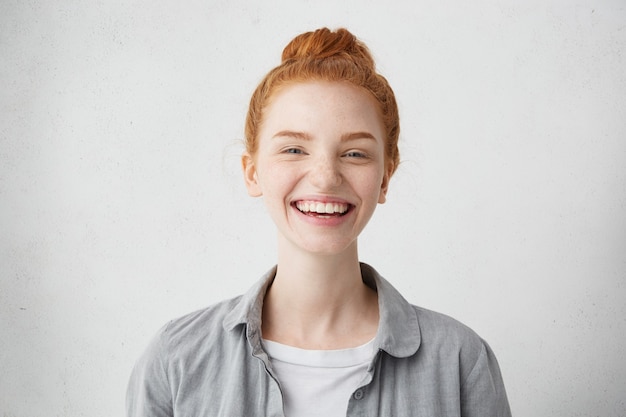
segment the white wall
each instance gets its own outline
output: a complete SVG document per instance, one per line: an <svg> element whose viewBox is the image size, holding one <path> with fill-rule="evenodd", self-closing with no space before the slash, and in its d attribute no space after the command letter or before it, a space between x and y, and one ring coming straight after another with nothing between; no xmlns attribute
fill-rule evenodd
<svg viewBox="0 0 626 417"><path fill-rule="evenodd" d="M403 163L392 183L388 203L380 208L361 240L362 259L373 264L414 303L450 314L476 329L497 352L515 416L622 416L626 414L626 32L626 6L622 0L429 1L375 2L288 1L260 2L215 1L4 1L0 5L0 409L1 417L122 416L126 382L133 363L156 330L167 320L245 290L274 262L274 231L261 203L246 196L239 170L240 140L248 97L263 74L278 62L282 48L295 34L322 26L346 26L368 43L396 92L401 106Z"/></svg>

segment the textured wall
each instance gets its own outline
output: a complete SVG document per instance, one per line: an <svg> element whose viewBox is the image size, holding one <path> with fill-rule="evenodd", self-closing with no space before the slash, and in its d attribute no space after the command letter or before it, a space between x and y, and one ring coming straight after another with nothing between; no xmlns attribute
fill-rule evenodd
<svg viewBox="0 0 626 417"><path fill-rule="evenodd" d="M0 8L0 417L122 416L125 387L132 363L165 320L243 291L275 261L273 228L260 201L247 198L239 170L240 141L247 98L263 73L278 62L282 47L294 34L321 26L346 26L368 43L398 95L403 123L401 146L404 161L392 183L388 204L381 206L361 240L362 257L398 286L412 302L450 314L476 329L498 353L514 414L522 417L625 416L626 352L626 14L624 1L424 1L384 2L276 1L262 5L233 1L2 1Z"/></svg>

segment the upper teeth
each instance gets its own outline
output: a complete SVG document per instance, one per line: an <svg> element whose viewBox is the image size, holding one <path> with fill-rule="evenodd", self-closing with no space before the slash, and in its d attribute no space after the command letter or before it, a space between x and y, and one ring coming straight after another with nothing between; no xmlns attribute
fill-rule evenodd
<svg viewBox="0 0 626 417"><path fill-rule="evenodd" d="M341 213L345 213L348 209L348 204L342 203L329 203L313 202L297 201L296 206L300 211L305 212L314 212L324 214Z"/></svg>

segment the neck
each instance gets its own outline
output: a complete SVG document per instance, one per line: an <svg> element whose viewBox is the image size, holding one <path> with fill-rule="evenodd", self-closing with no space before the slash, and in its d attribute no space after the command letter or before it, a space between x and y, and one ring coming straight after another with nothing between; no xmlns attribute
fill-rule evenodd
<svg viewBox="0 0 626 417"><path fill-rule="evenodd" d="M378 325L378 307L376 293L365 285L362 281L356 242L344 251L330 255L324 254L313 254L291 246L286 242L279 242L279 259L277 273L273 283L266 295L263 310L263 333L265 338L298 347L320 349L327 349L351 347L366 343L374 336Z"/></svg>

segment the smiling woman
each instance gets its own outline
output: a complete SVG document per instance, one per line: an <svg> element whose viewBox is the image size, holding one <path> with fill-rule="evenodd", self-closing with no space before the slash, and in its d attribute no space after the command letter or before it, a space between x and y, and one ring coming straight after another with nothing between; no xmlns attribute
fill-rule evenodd
<svg viewBox="0 0 626 417"><path fill-rule="evenodd" d="M376 72L369 50L346 30L322 29L297 36L283 51L283 63L270 72L252 95L246 126L246 150L241 158L245 182L250 196L262 197L278 232L278 263L246 294L169 322L158 334L134 368L127 394L128 416L361 416L429 416L502 417L511 416L498 364L489 346L469 328L446 316L411 305L371 267L359 261L357 240L378 205L385 202L389 182L398 164L398 111L393 92L384 78Z"/></svg>
<svg viewBox="0 0 626 417"><path fill-rule="evenodd" d="M301 252L335 255L357 264L356 239L367 223L378 204L384 202L391 166L385 163L385 131L376 108L376 103L369 93L349 83L320 81L309 81L286 86L277 92L264 112L263 123L259 131L257 149L253 156L247 150L242 159L246 183L250 194L263 197L269 212L279 231L279 265L283 265L282 259L296 259L293 252ZM335 205L340 209L345 207L340 216L330 216L327 207L332 213Z"/></svg>

